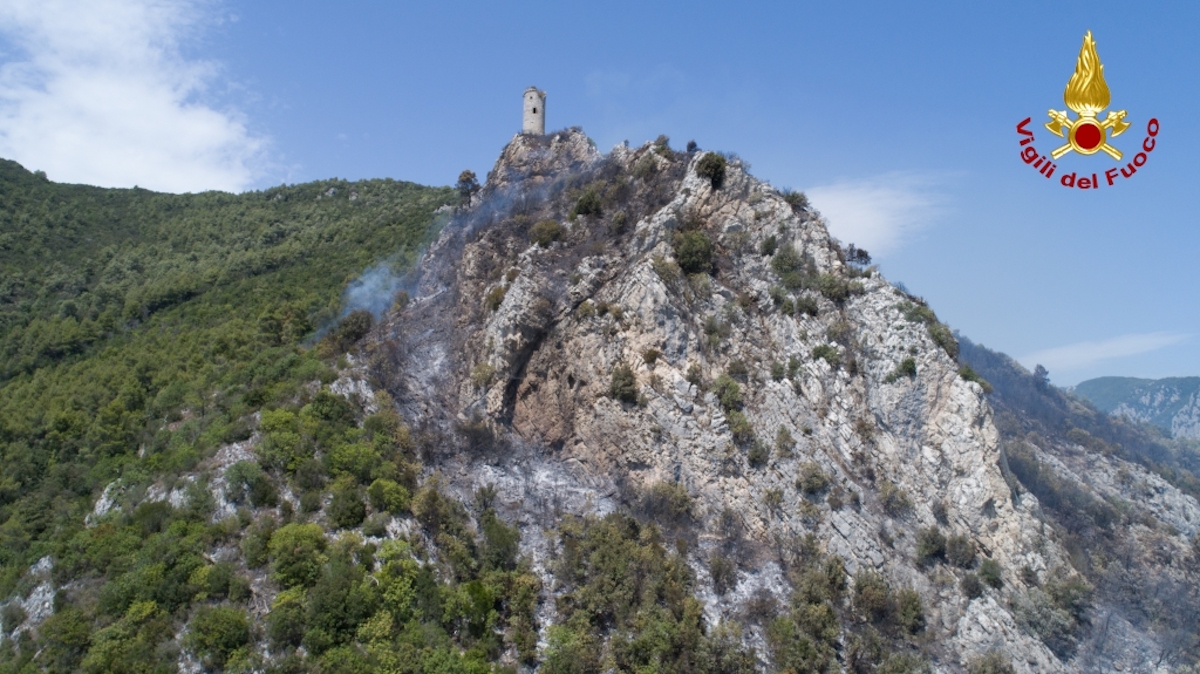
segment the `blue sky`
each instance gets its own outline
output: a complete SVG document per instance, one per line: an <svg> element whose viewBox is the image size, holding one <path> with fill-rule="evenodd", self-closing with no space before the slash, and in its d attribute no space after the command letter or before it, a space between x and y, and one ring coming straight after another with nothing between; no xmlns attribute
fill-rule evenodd
<svg viewBox="0 0 1200 674"><path fill-rule="evenodd" d="M390 178L449 185L465 167L483 176L520 124L520 93L532 83L548 91L548 127L582 126L602 149L668 134L677 148L694 138L702 148L736 152L773 185L806 190L836 236L871 250L885 275L927 298L943 320L977 342L1049 368L1053 382L1066 385L1099 375L1155 376L1200 375L1200 277L1194 271L1200 240L1195 193L1200 189L1200 94L1197 86L1199 6L1195 3L836 3L429 3L165 0L4 0L0 5L0 154L62 181L177 191L242 190L323 178ZM1022 162L1015 125L1027 116L1043 155L1059 144L1041 125L1049 108L1064 109L1062 94L1087 29L1094 33L1115 109L1127 109L1131 128L1111 143L1132 159L1153 116L1162 124L1155 149L1135 177L1087 193L1057 184L1063 172L1102 173L1117 164L1104 155L1063 157L1050 181Z"/></svg>

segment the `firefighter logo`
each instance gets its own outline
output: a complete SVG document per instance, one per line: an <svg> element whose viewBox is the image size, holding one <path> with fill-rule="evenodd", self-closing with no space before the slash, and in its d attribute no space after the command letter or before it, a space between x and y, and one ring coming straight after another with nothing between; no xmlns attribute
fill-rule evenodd
<svg viewBox="0 0 1200 674"><path fill-rule="evenodd" d="M1022 161L1047 179L1056 175L1059 159L1072 151L1084 157L1104 152L1119 164L1103 171L1104 181L1100 180L1098 168L1089 169L1095 173L1082 173L1087 170L1078 165L1070 173L1059 172L1058 180L1063 187L1097 191L1101 186L1114 187L1119 179L1131 179L1147 162L1156 145L1160 127L1159 119L1151 117L1146 124L1146 133L1140 148L1133 148L1134 156L1121 167L1123 153L1108 142L1126 131L1132 125L1126 121L1127 110L1109 111L1102 121L1098 116L1110 105L1110 94L1092 34L1089 30L1085 35L1075 68L1064 92L1064 103L1078 116L1073 120L1067 111L1049 110L1050 122L1045 123L1045 129L1067 142L1044 155L1036 148L1032 117L1027 117L1016 125Z"/></svg>
<svg viewBox="0 0 1200 674"><path fill-rule="evenodd" d="M1049 131L1057 136L1066 138L1067 143L1053 150L1050 155L1056 160L1072 150L1084 156L1102 151L1118 161L1122 158L1122 152L1108 143L1110 129L1112 137L1120 136L1130 125L1124 121L1126 110L1110 111L1102 122L1096 116L1110 105L1110 93L1104 78L1104 68L1100 61L1091 31L1087 31L1077 61L1075 71L1068 83L1064 93L1064 101L1067 107L1079 116L1072 121L1067 112L1051 109L1048 113L1052 120L1044 125Z"/></svg>

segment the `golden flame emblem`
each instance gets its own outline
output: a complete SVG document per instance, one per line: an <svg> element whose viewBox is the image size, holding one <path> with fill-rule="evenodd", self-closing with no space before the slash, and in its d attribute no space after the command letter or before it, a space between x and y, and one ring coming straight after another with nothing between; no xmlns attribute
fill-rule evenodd
<svg viewBox="0 0 1200 674"><path fill-rule="evenodd" d="M1046 128L1057 136L1066 138L1068 142L1050 153L1056 159L1072 150L1084 155L1091 155L1102 150L1116 160L1122 159L1122 152L1108 144L1108 130L1114 138L1124 132L1131 125L1124 121L1126 110L1110 111L1102 123L1096 116L1110 104L1110 94L1092 34L1089 30L1085 36L1076 65L1075 71L1068 83L1064 93L1064 101L1067 107L1080 116L1072 121L1066 111L1048 110L1051 121L1045 124Z"/></svg>

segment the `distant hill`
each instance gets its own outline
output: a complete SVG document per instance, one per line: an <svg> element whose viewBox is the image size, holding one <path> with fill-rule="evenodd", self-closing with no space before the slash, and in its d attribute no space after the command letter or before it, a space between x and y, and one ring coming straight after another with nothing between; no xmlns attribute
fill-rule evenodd
<svg viewBox="0 0 1200 674"><path fill-rule="evenodd" d="M1159 427L1174 437L1200 438L1200 377L1179 377L1154 380L1124 377L1102 377L1083 382L1074 388L1074 392L1094 404L1099 410L1112 414L1124 416Z"/></svg>

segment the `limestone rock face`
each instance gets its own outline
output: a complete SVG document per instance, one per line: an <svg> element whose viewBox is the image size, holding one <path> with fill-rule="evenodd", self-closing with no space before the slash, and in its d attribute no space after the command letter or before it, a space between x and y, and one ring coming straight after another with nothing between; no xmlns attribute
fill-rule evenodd
<svg viewBox="0 0 1200 674"><path fill-rule="evenodd" d="M753 593L763 588L785 603L790 586L775 561L794 542L812 533L827 552L841 556L849 573L868 568L918 591L926 608L938 671L961 671L971 659L999 646L1019 672L1075 671L1014 619L1007 597L1026 588L1031 577L1072 572L1065 551L1044 533L1032 496L1016 499L1004 473L993 415L980 385L963 379L946 340L934 341L932 312L877 274L849 266L818 215L748 174L737 159L728 160L720 187L695 170L704 153L681 154L654 144L599 154L580 130L542 137L518 136L504 151L472 207L458 214L426 255L415 299L387 323L395 367L389 388L416 428L478 437L430 458L451 489L465 495L483 484L495 485L497 506L521 526L523 547L543 573L556 545L542 533L551 512L606 513L657 482L678 482L693 496L700 532L688 556L703 585L711 586L707 561L719 543L714 522L732 513L758 551L740 561L736 588L723 596L703 589L708 618L715 622L738 615ZM988 587L974 600L961 591L962 568L920 566L915 555L919 530L932 526L972 541L980 556L999 562L1004 591ZM682 232L700 232L713 244L713 256L699 269L676 250ZM792 246L807 281L787 290L772 261ZM612 395L613 372L623 365L633 371L636 403ZM530 230L545 219L559 223L560 235L545 245L532 243ZM725 375L737 383L741 404L720 400L712 384Z"/></svg>

